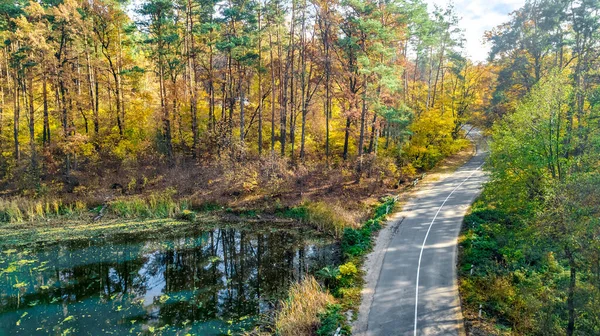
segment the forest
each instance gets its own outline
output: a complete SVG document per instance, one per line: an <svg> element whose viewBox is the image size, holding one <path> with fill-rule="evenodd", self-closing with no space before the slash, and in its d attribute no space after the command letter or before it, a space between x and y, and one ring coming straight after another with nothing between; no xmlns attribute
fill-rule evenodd
<svg viewBox="0 0 600 336"><path fill-rule="evenodd" d="M453 5L433 6L422 0L0 0L0 289L0 331L49 327L57 333L77 332L76 315L94 309L111 315L103 327L118 333L169 334L181 331L216 335L236 333L282 335L351 333L347 319L361 302L364 256L373 249L374 238L407 191L441 167L464 164L475 147L467 138L472 129L482 131L490 145L485 166L489 179L465 219L459 242L459 288L468 335L600 335L600 19L600 0L528 0L483 37L490 49L488 60L479 63L469 58L459 15ZM40 309L61 300L73 310ZM214 222L244 222L240 228L220 227ZM244 225L268 223L258 229ZM155 289L163 294L148 299ZM269 264L281 265L270 273Z"/></svg>
<svg viewBox="0 0 600 336"><path fill-rule="evenodd" d="M359 181L364 177L375 177L379 184L383 178L391 185L432 167L443 158L467 146L461 128L472 116L481 114L490 92L492 74L482 65L475 65L464 56L456 16L451 7L429 10L423 1L344 1L340 2L280 1L142 1L133 3L113 1L6 1L2 1L0 28L3 40L1 64L0 176L5 195L62 195L66 199L89 198L91 203L103 201L97 195L115 186L130 194L140 193L145 189L175 187L179 193L188 194L187 186L210 189L213 182L235 194L252 193L255 188L275 190L289 188L281 184L305 176L321 176L324 184L332 173L345 181ZM174 180L185 178L195 182L185 185ZM219 200L216 195L201 200ZM158 175L168 181L156 182Z"/></svg>

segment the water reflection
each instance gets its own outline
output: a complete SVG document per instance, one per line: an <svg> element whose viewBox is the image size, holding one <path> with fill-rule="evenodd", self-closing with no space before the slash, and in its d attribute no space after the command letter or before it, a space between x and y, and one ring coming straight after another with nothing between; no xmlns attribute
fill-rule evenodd
<svg viewBox="0 0 600 336"><path fill-rule="evenodd" d="M0 335L60 334L68 332L80 335L175 332L183 334L216 335L239 332L254 325L258 316L273 309L278 299L285 297L290 283L332 262L336 255L336 247L330 243L306 242L305 233L298 231L268 231L228 229L189 232L187 236L154 238L129 237L115 241L91 241L63 244L33 251L4 250L0 255Z"/></svg>

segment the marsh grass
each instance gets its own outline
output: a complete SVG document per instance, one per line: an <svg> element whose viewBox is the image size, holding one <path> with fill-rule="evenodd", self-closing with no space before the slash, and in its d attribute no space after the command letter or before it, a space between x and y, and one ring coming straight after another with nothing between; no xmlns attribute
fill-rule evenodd
<svg viewBox="0 0 600 336"><path fill-rule="evenodd" d="M65 204L61 199L50 199L44 198L38 199L19 197L13 198L0 198L0 222L13 223L40 221L60 216L65 216L70 217L77 216L87 211L87 206L84 202L80 201L70 204Z"/></svg>
<svg viewBox="0 0 600 336"><path fill-rule="evenodd" d="M109 211L116 216L123 218L173 218L178 216L185 211L189 210L190 202L186 200L176 200L173 196L177 193L173 188L169 188L163 192L154 193L145 198L137 197L125 197L117 199L109 203Z"/></svg>
<svg viewBox="0 0 600 336"><path fill-rule="evenodd" d="M305 210L305 219L311 224L315 226L318 230L329 233L338 238L341 237L345 229L353 226L354 221L350 214L341 206L334 204L330 204L320 201L318 202L308 202L304 204Z"/></svg>
<svg viewBox="0 0 600 336"><path fill-rule="evenodd" d="M12 198L0 198L0 222L8 223L41 222L56 218L71 219L83 219L84 214L88 216L99 213L102 205L91 209L90 205L83 200L79 200L72 203L67 203L60 199L54 198L36 198L14 197ZM185 219L196 217L189 211L190 203L187 199L179 200L174 198L176 190L169 188L164 191L151 194L145 197L137 196L123 196L107 203L107 211L115 217L128 219L137 218L177 218L185 212Z"/></svg>
<svg viewBox="0 0 600 336"><path fill-rule="evenodd" d="M282 307L276 317L275 324L277 334L282 336L311 335L316 331L320 323L319 315L325 312L329 304L335 303L334 299L329 293L324 291L315 278L311 276L307 276L304 280L291 286L288 293L289 295L287 299L281 303Z"/></svg>

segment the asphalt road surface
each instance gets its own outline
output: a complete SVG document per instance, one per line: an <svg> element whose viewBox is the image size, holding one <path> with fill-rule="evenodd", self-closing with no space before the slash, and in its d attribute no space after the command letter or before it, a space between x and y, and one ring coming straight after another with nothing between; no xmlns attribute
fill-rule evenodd
<svg viewBox="0 0 600 336"><path fill-rule="evenodd" d="M361 307L362 321L355 329L355 335L383 336L400 335L463 335L463 321L458 290L456 266L457 254L457 239L465 213L480 192L486 176L481 168L486 156L485 144L478 133L474 135L478 150L474 157L451 175L415 193L414 197L408 201L399 217L387 244L383 250L380 265L371 271L376 272L371 297L366 303L367 309Z"/></svg>

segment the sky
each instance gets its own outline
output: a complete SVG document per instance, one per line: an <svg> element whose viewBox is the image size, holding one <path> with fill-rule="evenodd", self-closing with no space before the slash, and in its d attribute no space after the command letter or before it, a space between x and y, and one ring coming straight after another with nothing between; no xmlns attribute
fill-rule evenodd
<svg viewBox="0 0 600 336"><path fill-rule="evenodd" d="M482 62L486 60L491 46L483 44L483 37L485 32L509 20L509 14L524 5L525 0L455 0L453 1L456 14L459 19L459 27L463 29L466 40L465 46L467 54L473 61ZM448 0L426 0L432 11L434 3L442 7L447 7Z"/></svg>

